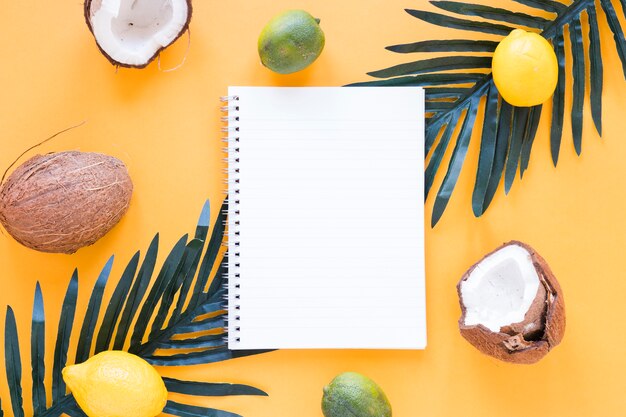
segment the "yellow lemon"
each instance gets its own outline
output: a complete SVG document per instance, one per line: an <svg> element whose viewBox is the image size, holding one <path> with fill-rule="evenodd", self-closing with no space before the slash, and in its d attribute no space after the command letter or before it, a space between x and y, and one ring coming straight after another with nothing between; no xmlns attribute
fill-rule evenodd
<svg viewBox="0 0 626 417"><path fill-rule="evenodd" d="M90 417L154 417L160 414L167 402L167 391L163 380L153 367L144 360L132 354L120 351L105 351L94 356L82 364L69 366L62 370L64 379L81 409Z"/></svg>
<svg viewBox="0 0 626 417"><path fill-rule="evenodd" d="M540 35L519 29L515 29L498 44L493 56L492 69L494 82L502 97L509 103L515 106L526 107L541 104L551 97L556 87L558 79L558 65L556 56L553 49L548 41Z"/></svg>

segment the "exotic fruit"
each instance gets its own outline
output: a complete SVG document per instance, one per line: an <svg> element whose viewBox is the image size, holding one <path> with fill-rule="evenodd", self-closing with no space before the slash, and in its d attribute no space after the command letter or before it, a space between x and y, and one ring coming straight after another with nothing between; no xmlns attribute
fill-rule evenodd
<svg viewBox="0 0 626 417"><path fill-rule="evenodd" d="M72 151L35 156L18 167L0 187L0 222L9 233L20 243L37 251L70 254L82 247L93 244L115 226L128 209L133 189L133 185L124 163L116 158L101 154Z"/></svg>
<svg viewBox="0 0 626 417"><path fill-rule="evenodd" d="M386 395L379 385L369 378L361 374L354 372L344 372L333 379L328 385L323 388L322 407L322 411L325 417L392 417L392 412L391 405Z"/></svg>
<svg viewBox="0 0 626 417"><path fill-rule="evenodd" d="M473 266L464 274L457 287L462 313L459 323L461 335L483 353L507 362L528 364L537 362L562 340L565 328L565 315L563 295L558 282L544 259L529 246L520 242L512 241L495 250Z"/></svg>
<svg viewBox="0 0 626 417"><path fill-rule="evenodd" d="M321 54L325 45L325 35L320 26L320 21L304 10L288 10L273 17L262 30L258 40L258 51L263 65L274 72L281 74L290 74L303 70L313 63Z"/></svg>
<svg viewBox="0 0 626 417"><path fill-rule="evenodd" d="M164 49L170 45L188 29L192 13L191 0L86 0L84 5L86 21L102 53L115 65L134 68L144 68Z"/></svg>
<svg viewBox="0 0 626 417"><path fill-rule="evenodd" d="M511 105L522 107L528 107L541 104L551 97L558 83L558 63L556 55L550 43L540 35L520 29L515 29L499 43L493 54L492 67L493 80L502 97Z"/></svg>
<svg viewBox="0 0 626 417"><path fill-rule="evenodd" d="M166 387L161 377L149 363L137 356L123 351L104 351L92 357L81 364L68 366L62 370L62 375L82 411L89 417L154 417L161 414L166 404L168 395Z"/></svg>

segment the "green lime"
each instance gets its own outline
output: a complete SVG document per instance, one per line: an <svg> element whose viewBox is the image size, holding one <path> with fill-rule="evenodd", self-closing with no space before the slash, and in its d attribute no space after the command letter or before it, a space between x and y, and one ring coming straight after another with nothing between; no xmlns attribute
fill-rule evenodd
<svg viewBox="0 0 626 417"><path fill-rule="evenodd" d="M282 74L290 74L301 70L307 67L316 60L323 50L325 43L325 36L319 25L319 20L302 10L288 10L272 18L262 31L258 41L258 50L263 65L275 72Z"/></svg>
<svg viewBox="0 0 626 417"><path fill-rule="evenodd" d="M339 375L335 378L323 389L322 410L325 417L392 417L391 406L385 394L382 390L374 381L363 375L353 372L347 372Z"/></svg>

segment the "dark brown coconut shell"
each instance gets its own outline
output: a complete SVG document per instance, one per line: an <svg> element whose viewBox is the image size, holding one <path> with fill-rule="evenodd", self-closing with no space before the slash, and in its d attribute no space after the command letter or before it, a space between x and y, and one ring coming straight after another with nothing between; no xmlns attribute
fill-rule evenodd
<svg viewBox="0 0 626 417"><path fill-rule="evenodd" d="M0 187L0 222L9 233L20 243L37 251L70 254L82 247L93 244L115 226L128 209L133 189L133 185L126 167L123 162L116 158L101 154L70 151L35 156L18 167Z"/></svg>
<svg viewBox="0 0 626 417"><path fill-rule="evenodd" d="M531 247L523 242L512 241L505 244L488 254L470 268L463 276L457 285L457 290L462 312L459 322L459 327L461 335L481 352L507 362L525 364L531 364L540 360L553 348L561 342L565 329L565 309L562 291L558 282L546 261ZM508 245L517 245L528 251L530 255L542 285L533 304L529 309L522 323L504 327L498 332L493 332L482 325L465 326L465 319L466 310L462 300L461 291L461 283L467 279L472 271L488 256ZM527 325L535 323L534 331L528 331Z"/></svg>
<svg viewBox="0 0 626 417"><path fill-rule="evenodd" d="M100 45L94 35L94 39L99 50L113 65L121 67L141 69L147 67L161 52L179 39L184 33L188 31L193 12L192 4L192 0L186 0L188 7L188 16L185 24L176 38L172 40L169 44L159 49L149 58L145 64L141 65L131 65L119 62L112 58ZM91 22L91 18L95 12L101 7L102 0L85 0L84 5L84 15L86 23L93 36L93 30Z"/></svg>

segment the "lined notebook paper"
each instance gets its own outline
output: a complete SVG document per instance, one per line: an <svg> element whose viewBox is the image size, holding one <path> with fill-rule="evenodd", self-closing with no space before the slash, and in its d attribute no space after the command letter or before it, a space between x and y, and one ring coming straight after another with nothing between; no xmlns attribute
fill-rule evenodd
<svg viewBox="0 0 626 417"><path fill-rule="evenodd" d="M292 88L230 87L228 100L229 186L229 349L324 348L420 349L426 346L423 217L424 96L421 88Z"/></svg>

